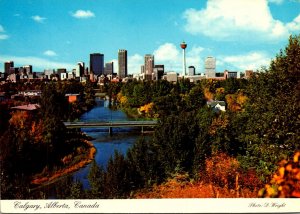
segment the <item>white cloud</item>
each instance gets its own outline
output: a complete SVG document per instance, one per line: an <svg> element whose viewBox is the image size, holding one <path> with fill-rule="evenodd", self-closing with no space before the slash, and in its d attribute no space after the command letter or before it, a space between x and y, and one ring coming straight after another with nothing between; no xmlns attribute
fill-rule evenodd
<svg viewBox="0 0 300 214"><path fill-rule="evenodd" d="M164 64L165 66L165 70L168 71L172 71L181 72L182 70L182 49L178 46L175 45L171 43L165 43L157 48L154 52L155 60L155 64ZM200 68L202 62L200 53L204 50L204 48L197 46L192 46L190 49L189 46L186 50L186 65L189 66L193 65L194 66Z"/></svg>
<svg viewBox="0 0 300 214"><path fill-rule="evenodd" d="M95 14L89 10L83 11L85 10L78 10L74 13L72 13L72 15L73 17L82 19L87 18L95 17Z"/></svg>
<svg viewBox="0 0 300 214"><path fill-rule="evenodd" d="M187 51L187 56L186 60L187 66L195 66L197 72L199 73L202 69L201 69L203 66L203 59L201 58L201 54L205 48L197 46L194 46L191 48L192 49Z"/></svg>
<svg viewBox="0 0 300 214"><path fill-rule="evenodd" d="M3 34L5 31L2 25L0 25L0 40L4 40L9 38L9 36L5 34Z"/></svg>
<svg viewBox="0 0 300 214"><path fill-rule="evenodd" d="M291 32L294 31L295 27L288 27L289 24L299 26L299 22L285 23L282 22L273 18L269 8L267 0L245 0L241 1L223 0L208 0L207 3L206 8L199 10L193 9L189 9L184 12L183 17L186 21L185 30L190 33L196 35L200 35L202 34L217 40L238 40L245 39L253 41L253 39L258 40L271 40L286 39ZM275 1L278 3L281 1L277 0Z"/></svg>
<svg viewBox="0 0 300 214"><path fill-rule="evenodd" d="M231 70L235 70L242 71L250 69L251 70L256 70L261 68L262 67L268 67L270 64L271 58L268 54L264 52L256 51L257 52L252 52L242 55L227 56L223 57L222 56L218 57L217 58L217 63L219 60L219 65L223 65L226 69Z"/></svg>
<svg viewBox="0 0 300 214"><path fill-rule="evenodd" d="M9 38L9 36L5 34L0 34L0 40L4 40Z"/></svg>
<svg viewBox="0 0 300 214"><path fill-rule="evenodd" d="M45 20L47 19L44 17L42 17L38 15L30 17L36 22L39 23L44 23L44 19Z"/></svg>
<svg viewBox="0 0 300 214"><path fill-rule="evenodd" d="M71 70L74 68L75 64L63 62L58 62L41 58L37 57L27 56L28 57L12 56L0 55L0 62L10 61L12 60L17 65L25 65L30 64L33 66L33 70L38 71L42 71L45 69L49 69L66 68L67 70Z"/></svg>
<svg viewBox="0 0 300 214"><path fill-rule="evenodd" d="M56 52L55 52L51 50L48 50L43 53L43 54L47 56L52 56L50 57L54 56L57 56Z"/></svg>
<svg viewBox="0 0 300 214"><path fill-rule="evenodd" d="M293 21L287 24L287 28L291 31L300 31L300 13ZM300 0L299 1L300 3Z"/></svg>
<svg viewBox="0 0 300 214"><path fill-rule="evenodd" d="M138 54L134 54L134 55L128 57L128 73L132 74L136 74L141 72L141 65L145 64L144 63L144 59L143 56L142 56ZM117 62L116 65L118 66Z"/></svg>
<svg viewBox="0 0 300 214"><path fill-rule="evenodd" d="M2 25L0 25L0 33L6 32L5 31Z"/></svg>
<svg viewBox="0 0 300 214"><path fill-rule="evenodd" d="M178 61L179 57L179 52L177 48L174 44L170 43L166 43L162 45L158 47L159 48L154 51L155 60L161 62L165 62L174 63Z"/></svg>

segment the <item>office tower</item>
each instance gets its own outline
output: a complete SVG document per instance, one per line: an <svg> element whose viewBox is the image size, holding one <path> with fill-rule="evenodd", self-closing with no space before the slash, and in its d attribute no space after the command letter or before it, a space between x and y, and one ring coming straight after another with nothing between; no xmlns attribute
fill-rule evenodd
<svg viewBox="0 0 300 214"><path fill-rule="evenodd" d="M56 71L56 72L60 77L61 73L66 73L67 71L67 69L65 68L58 68Z"/></svg>
<svg viewBox="0 0 300 214"><path fill-rule="evenodd" d="M185 50L187 46L187 44L183 41L180 45L183 51L183 67L182 76L185 76L186 74L186 61Z"/></svg>
<svg viewBox="0 0 300 214"><path fill-rule="evenodd" d="M145 74L145 78L146 80L150 80L152 79L152 75L154 66L154 56L150 54L146 54L145 57L145 64L144 68Z"/></svg>
<svg viewBox="0 0 300 214"><path fill-rule="evenodd" d="M14 62L12 61L7 61L9 62L5 62L4 65L4 73L9 74L12 67L13 69L14 65Z"/></svg>
<svg viewBox="0 0 300 214"><path fill-rule="evenodd" d="M107 75L113 75L114 69L114 63L113 62L109 62L105 64L104 74Z"/></svg>
<svg viewBox="0 0 300 214"><path fill-rule="evenodd" d="M195 67L193 66L189 66L188 68L189 72L189 76L194 76L195 74Z"/></svg>
<svg viewBox="0 0 300 214"><path fill-rule="evenodd" d="M163 78L162 77L164 73L164 65L155 65L154 68L154 80L158 80Z"/></svg>
<svg viewBox="0 0 300 214"><path fill-rule="evenodd" d="M145 65L141 65L141 74L144 74L145 72Z"/></svg>
<svg viewBox="0 0 300 214"><path fill-rule="evenodd" d="M75 73L76 78L77 77L82 77L84 74L85 67L85 63L83 62L78 62L77 65Z"/></svg>
<svg viewBox="0 0 300 214"><path fill-rule="evenodd" d="M32 65L26 65L24 66L23 67L23 68L25 72L27 75L32 74Z"/></svg>
<svg viewBox="0 0 300 214"><path fill-rule="evenodd" d="M94 54L90 54L90 73L91 73L98 76L98 75L102 75L104 72L104 54L96 53L92 53Z"/></svg>
<svg viewBox="0 0 300 214"><path fill-rule="evenodd" d="M205 73L208 79L209 78L214 78L216 75L216 59L213 57L207 57L205 60Z"/></svg>
<svg viewBox="0 0 300 214"><path fill-rule="evenodd" d="M125 78L127 75L127 50L119 50L118 53L118 67L119 69L118 74L119 78Z"/></svg>

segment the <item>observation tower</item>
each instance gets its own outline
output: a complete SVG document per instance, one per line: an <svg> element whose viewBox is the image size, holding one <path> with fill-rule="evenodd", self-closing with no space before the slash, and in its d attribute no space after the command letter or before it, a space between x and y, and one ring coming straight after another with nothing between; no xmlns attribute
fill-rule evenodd
<svg viewBox="0 0 300 214"><path fill-rule="evenodd" d="M183 51L183 67L182 76L185 76L186 74L186 63L185 50L187 46L187 44L183 41L180 45Z"/></svg>

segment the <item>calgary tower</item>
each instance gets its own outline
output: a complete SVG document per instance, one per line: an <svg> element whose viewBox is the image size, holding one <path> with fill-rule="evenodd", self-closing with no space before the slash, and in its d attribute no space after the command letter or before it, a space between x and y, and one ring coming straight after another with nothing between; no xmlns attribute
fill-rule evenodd
<svg viewBox="0 0 300 214"><path fill-rule="evenodd" d="M185 50L187 46L187 44L183 41L180 45L183 50L183 67L182 76L185 76L186 74L186 63Z"/></svg>

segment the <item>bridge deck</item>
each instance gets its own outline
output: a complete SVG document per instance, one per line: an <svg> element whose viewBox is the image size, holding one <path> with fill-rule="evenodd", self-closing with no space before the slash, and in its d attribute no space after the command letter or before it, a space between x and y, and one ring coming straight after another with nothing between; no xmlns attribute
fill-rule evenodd
<svg viewBox="0 0 300 214"><path fill-rule="evenodd" d="M81 128L92 127L96 128L107 127L109 128L112 127L152 127L157 125L157 121L103 121L101 122L64 122L64 125L68 128Z"/></svg>

